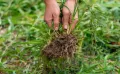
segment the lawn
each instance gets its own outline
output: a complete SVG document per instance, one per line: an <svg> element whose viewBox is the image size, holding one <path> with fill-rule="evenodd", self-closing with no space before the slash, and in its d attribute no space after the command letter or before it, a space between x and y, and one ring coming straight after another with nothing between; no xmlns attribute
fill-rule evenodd
<svg viewBox="0 0 120 74"><path fill-rule="evenodd" d="M47 24L44 21L44 16L45 6L43 0L0 0L0 74L120 74L120 0L79 0L78 4L79 4L77 9L78 11L79 21L75 29L72 33L78 38L78 43L76 52L74 56L75 57L64 59L58 58L52 59L48 59L44 56L42 55L42 51L47 44L53 39L56 32L48 28ZM61 27L59 31L62 31Z"/></svg>

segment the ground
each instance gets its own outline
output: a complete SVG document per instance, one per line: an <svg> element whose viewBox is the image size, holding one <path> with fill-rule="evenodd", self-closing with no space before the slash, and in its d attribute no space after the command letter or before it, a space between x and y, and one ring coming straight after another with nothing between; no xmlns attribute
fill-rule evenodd
<svg viewBox="0 0 120 74"><path fill-rule="evenodd" d="M40 74L44 73L45 74L47 70L45 69L47 68L50 74L119 74L120 72L120 19L120 1L118 0L99 0L101 1L93 0L82 0L78 8L79 14L79 21L75 29L72 33L77 37L78 41L78 43L76 47L77 49L75 54L74 57L65 59L61 58L53 59L46 59L41 53L45 46L49 44L54 37L55 32L53 30L49 29L47 25L44 21L43 18L44 14L45 6L42 0L36 0L38 1L30 0L0 0L0 74ZM59 31L62 31L61 27Z"/></svg>

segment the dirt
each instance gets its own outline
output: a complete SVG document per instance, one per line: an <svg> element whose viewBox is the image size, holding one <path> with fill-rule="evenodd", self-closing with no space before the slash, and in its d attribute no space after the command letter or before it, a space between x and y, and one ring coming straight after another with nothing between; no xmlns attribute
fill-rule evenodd
<svg viewBox="0 0 120 74"><path fill-rule="evenodd" d="M1 70L0 69L0 74L7 74Z"/></svg>
<svg viewBox="0 0 120 74"><path fill-rule="evenodd" d="M77 39L74 35L70 34L69 35L65 34L63 35L61 35L55 38L51 41L52 42L48 44L43 50L43 54L49 58L60 58L61 57L62 58L73 57L76 50L77 40Z"/></svg>

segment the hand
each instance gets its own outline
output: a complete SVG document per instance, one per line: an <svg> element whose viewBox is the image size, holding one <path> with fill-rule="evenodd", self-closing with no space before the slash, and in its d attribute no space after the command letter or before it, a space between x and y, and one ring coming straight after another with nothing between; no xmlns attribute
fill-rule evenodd
<svg viewBox="0 0 120 74"><path fill-rule="evenodd" d="M58 30L59 26L59 20L60 10L59 6L55 0L45 0L46 7L45 12L44 19L46 23L47 23L49 27L52 27L52 21L54 24L54 29L57 30Z"/></svg>
<svg viewBox="0 0 120 74"><path fill-rule="evenodd" d="M76 2L76 0L67 0L64 7L63 8L63 19L62 17L63 27L64 29L68 29L70 27L70 28L72 31L75 27L78 21L78 14L75 15L74 19L72 19L72 17L74 10ZM71 25L71 27L69 26Z"/></svg>

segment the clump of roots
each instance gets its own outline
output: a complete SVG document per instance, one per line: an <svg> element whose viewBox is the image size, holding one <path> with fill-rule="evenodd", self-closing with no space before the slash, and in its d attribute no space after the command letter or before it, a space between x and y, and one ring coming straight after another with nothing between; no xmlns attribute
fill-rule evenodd
<svg viewBox="0 0 120 74"><path fill-rule="evenodd" d="M69 34L64 34L62 35L61 35L52 40L51 43L48 44L43 50L43 54L49 58L60 58L61 57L62 58L73 57L76 50L77 40L77 38L73 35L71 34L67 35Z"/></svg>

